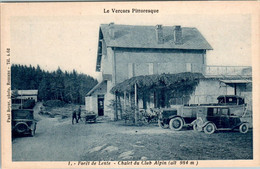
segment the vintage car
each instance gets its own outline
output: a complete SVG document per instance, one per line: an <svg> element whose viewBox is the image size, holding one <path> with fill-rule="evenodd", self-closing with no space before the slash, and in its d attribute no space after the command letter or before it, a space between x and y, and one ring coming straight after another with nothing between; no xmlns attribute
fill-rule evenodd
<svg viewBox="0 0 260 169"><path fill-rule="evenodd" d="M158 123L159 127L166 128L170 127L169 128L175 131L181 130L184 126L191 126L191 124L196 118L196 106L182 106L179 108L171 108L161 109L160 114L159 112Z"/></svg>
<svg viewBox="0 0 260 169"><path fill-rule="evenodd" d="M242 122L240 118L244 116L246 113L246 104L241 104L243 105L226 105L206 106L202 106L198 109L197 118L193 123L192 121L193 129L196 131L203 131L207 134L211 134L215 132L217 130L233 130L237 129L242 133L247 133L248 129L248 123L246 122Z"/></svg>
<svg viewBox="0 0 260 169"><path fill-rule="evenodd" d="M237 123L237 118L242 116L245 112L246 104L244 103L244 99L238 96L234 95L222 95L217 98L218 99L218 103L196 104L187 104L179 106L175 108L170 108L160 109L160 111L158 121L158 125L163 128L169 128L176 131L180 130L185 126L195 126L193 125L198 117L198 115L197 114L208 106L209 107L221 107L225 106L229 108L231 116L229 118L233 119L233 114L236 115L235 120ZM242 127L248 124L245 124L241 127L244 128L246 127ZM204 114L205 114L206 111L204 110ZM222 126L218 126L218 128L220 127ZM234 122L230 123L233 124ZM217 129L216 126L215 129Z"/></svg>
<svg viewBox="0 0 260 169"><path fill-rule="evenodd" d="M31 109L13 109L12 112L12 130L13 134L28 134L32 136L36 135L35 134L37 121L34 118L34 111Z"/></svg>
<svg viewBox="0 0 260 169"><path fill-rule="evenodd" d="M88 123L92 122L95 123L96 123L97 115L93 112L87 112L85 115L85 124Z"/></svg>

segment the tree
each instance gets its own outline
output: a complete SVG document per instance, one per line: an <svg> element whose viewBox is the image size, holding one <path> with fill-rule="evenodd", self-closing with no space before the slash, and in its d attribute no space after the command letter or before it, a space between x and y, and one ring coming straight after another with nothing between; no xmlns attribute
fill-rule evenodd
<svg viewBox="0 0 260 169"><path fill-rule="evenodd" d="M87 93L97 84L97 80L90 76L81 73L79 74L75 69L71 72L66 71L64 72L58 67L56 71L49 72L41 69L38 64L36 68L30 65L31 66L13 64L11 68L11 77L12 89L24 90L33 89L38 89L38 96L39 100L60 100L69 103L69 102L84 104L84 99Z"/></svg>

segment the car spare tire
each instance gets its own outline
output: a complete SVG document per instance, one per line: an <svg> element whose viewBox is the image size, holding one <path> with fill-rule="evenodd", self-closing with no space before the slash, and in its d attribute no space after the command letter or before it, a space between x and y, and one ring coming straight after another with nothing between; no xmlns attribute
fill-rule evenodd
<svg viewBox="0 0 260 169"><path fill-rule="evenodd" d="M18 123L17 125L16 123L15 130L19 133L23 133L27 131L28 127L29 126L25 123Z"/></svg>
<svg viewBox="0 0 260 169"><path fill-rule="evenodd" d="M248 128L249 128L247 123L244 123L240 125L239 128L240 133L243 133L244 134L248 132Z"/></svg>

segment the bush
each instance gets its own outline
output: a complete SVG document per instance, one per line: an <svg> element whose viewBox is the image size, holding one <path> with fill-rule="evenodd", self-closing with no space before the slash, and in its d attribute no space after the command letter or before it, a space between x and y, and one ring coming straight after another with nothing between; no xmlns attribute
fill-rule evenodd
<svg viewBox="0 0 260 169"><path fill-rule="evenodd" d="M43 106L52 107L63 107L65 104L65 102L58 100L49 100L45 102L44 101Z"/></svg>
<svg viewBox="0 0 260 169"><path fill-rule="evenodd" d="M35 105L35 100L29 99L30 100L26 100L23 104L22 108L25 109L33 109Z"/></svg>

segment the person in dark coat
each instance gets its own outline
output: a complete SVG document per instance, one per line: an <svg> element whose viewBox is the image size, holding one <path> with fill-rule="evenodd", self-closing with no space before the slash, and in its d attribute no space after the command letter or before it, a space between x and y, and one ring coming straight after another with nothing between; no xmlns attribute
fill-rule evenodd
<svg viewBox="0 0 260 169"><path fill-rule="evenodd" d="M81 106L79 106L78 113L78 121L81 120L82 122L81 115Z"/></svg>
<svg viewBox="0 0 260 169"><path fill-rule="evenodd" d="M77 122L78 124L77 113L75 108L72 114L72 124L74 124L74 118L76 120L76 124Z"/></svg>

